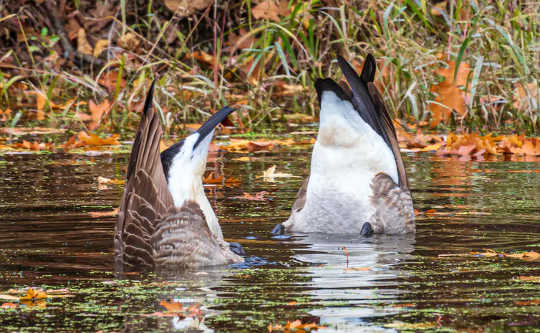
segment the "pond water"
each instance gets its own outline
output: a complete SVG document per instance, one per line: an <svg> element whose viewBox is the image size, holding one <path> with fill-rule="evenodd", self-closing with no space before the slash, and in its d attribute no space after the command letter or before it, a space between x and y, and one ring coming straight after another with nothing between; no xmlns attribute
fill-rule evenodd
<svg viewBox="0 0 540 333"><path fill-rule="evenodd" d="M303 178L278 178L273 184L260 177L263 171L276 164L278 171L303 177L308 174L310 146L301 146L269 153L237 154L227 153L208 165L216 172L239 179L241 183L231 186L207 186L207 194L218 216L227 240L240 242L251 257L248 265L212 269L175 276L133 275L116 277L112 266L113 234L116 217L107 213L118 206L123 185L99 185L97 176L123 180L128 154L0 154L0 293L4 298L30 286L48 290L49 298L20 305L17 300L0 299L0 303L14 303L16 307L0 307L0 327L7 331L180 331L263 332L269 326L298 320L323 326L318 332L357 332L423 330L528 331L540 328L540 262L519 259L469 255L471 251L483 252L487 249L508 253L540 250L540 160L504 161L502 157L489 161L463 161L426 154L404 155L417 211L417 236L388 236L333 238L320 235L274 239L269 232L275 224L285 220ZM184 308L193 307L185 316L168 314L161 301L182 303ZM244 192L255 194L261 191L268 191L262 202L238 199Z"/></svg>

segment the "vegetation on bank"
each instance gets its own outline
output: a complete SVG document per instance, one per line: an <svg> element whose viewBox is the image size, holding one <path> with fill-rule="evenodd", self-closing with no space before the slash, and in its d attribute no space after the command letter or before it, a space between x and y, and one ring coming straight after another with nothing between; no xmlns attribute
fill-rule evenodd
<svg viewBox="0 0 540 333"><path fill-rule="evenodd" d="M19 0L0 5L0 127L55 127L71 135L80 131L124 134L135 129L146 88L153 78L158 78L157 102L168 133L176 134L188 123L200 122L219 107L230 104L240 108L231 122L242 131L256 131L316 120L318 108L313 84L317 77L327 76L337 79L342 77L334 60L339 53L359 68L366 53L373 53L379 62L378 85L389 109L401 123L442 131L501 132L537 133L540 125L538 71L540 67L540 3L505 0L455 1L300 1L272 0L214 1L188 15L177 6L182 1L96 1L78 0L65 2Z"/></svg>

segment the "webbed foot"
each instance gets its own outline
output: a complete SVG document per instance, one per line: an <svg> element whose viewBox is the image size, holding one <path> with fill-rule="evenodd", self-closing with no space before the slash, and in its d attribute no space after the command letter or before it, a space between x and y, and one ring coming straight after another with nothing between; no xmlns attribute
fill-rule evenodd
<svg viewBox="0 0 540 333"><path fill-rule="evenodd" d="M365 222L362 227L360 234L365 237L370 237L373 233L373 229L370 223L369 222Z"/></svg>
<svg viewBox="0 0 540 333"><path fill-rule="evenodd" d="M236 254L240 256L245 257L246 255L246 253L241 244L237 242L230 242L229 245L231 251Z"/></svg>
<svg viewBox="0 0 540 333"><path fill-rule="evenodd" d="M283 235L285 233L285 229L283 225L280 222L278 225L277 223L273 229L272 229L271 233L274 235Z"/></svg>

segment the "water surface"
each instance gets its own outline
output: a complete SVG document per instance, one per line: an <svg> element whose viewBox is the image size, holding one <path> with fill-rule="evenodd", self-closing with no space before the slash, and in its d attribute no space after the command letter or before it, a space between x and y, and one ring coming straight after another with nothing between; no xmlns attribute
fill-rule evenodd
<svg viewBox="0 0 540 333"><path fill-rule="evenodd" d="M286 239L273 239L269 233L274 225L286 219L302 178L283 178L274 183L264 182L262 172L275 164L278 171L304 177L308 172L310 147L295 147L271 153L225 154L208 166L216 172L240 179L240 185L207 187L207 194L220 219L226 240L240 242L251 257L251 265L211 269L178 276L132 275L121 278L115 276L112 264L114 217L105 215L119 204L122 185L99 185L97 176L123 180L128 156L124 154L47 154L0 154L0 294L8 294L9 289L39 287L48 290L67 289L65 297L49 297L44 302L0 309L0 326L9 331L148 331L154 329L166 331L266 331L269 324L281 324L298 319L323 325L320 332L350 332L484 329L490 331L528 331L540 328L540 284L519 277L540 276L540 263L508 258L466 256L472 251L491 249L502 252L540 251L540 164L538 160L504 161L502 157L489 161L463 161L426 154L404 156L417 211L417 236L386 236L337 238L323 235L296 236ZM199 304L202 315L193 317L168 316L160 301L181 302L185 308ZM240 200L244 192L254 194L261 191L269 192L264 201Z"/></svg>

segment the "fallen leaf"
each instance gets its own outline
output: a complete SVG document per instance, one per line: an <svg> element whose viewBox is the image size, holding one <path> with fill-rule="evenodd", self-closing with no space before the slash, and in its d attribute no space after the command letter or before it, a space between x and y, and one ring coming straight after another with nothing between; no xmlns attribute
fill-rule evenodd
<svg viewBox="0 0 540 333"><path fill-rule="evenodd" d="M104 100L101 104L97 104L90 100L88 104L89 110L91 115L79 112L74 115L79 119L83 121L90 121L87 127L91 130L94 130L99 127L102 119L111 109L112 105L108 100Z"/></svg>
<svg viewBox="0 0 540 333"><path fill-rule="evenodd" d="M28 288L27 293L25 296L20 297L21 302L22 301L26 301L44 299L48 297L46 292L45 292L42 290L37 290L32 288Z"/></svg>
<svg viewBox="0 0 540 333"><path fill-rule="evenodd" d="M519 83L519 82L515 84L515 88L513 94L513 105L516 109L521 111L526 110L538 110L539 106L540 94L540 86L538 85L538 81L534 80L524 85L525 84Z"/></svg>
<svg viewBox="0 0 540 333"><path fill-rule="evenodd" d="M172 11L176 13L174 14L183 17L188 16L199 10L201 10L207 7L214 2L212 0L164 0L165 6Z"/></svg>
<svg viewBox="0 0 540 333"><path fill-rule="evenodd" d="M256 6L252 8L252 14L255 19L268 19L276 22L280 22L280 17L284 17L289 15L290 11L288 7L288 1L284 0L264 0Z"/></svg>
<svg viewBox="0 0 540 333"><path fill-rule="evenodd" d="M103 39L101 39L97 41L93 51L93 55L95 58L99 57L102 52L106 50L109 46L109 40Z"/></svg>
<svg viewBox="0 0 540 333"><path fill-rule="evenodd" d="M118 45L127 50L135 51L139 45L140 42L138 38L135 33L129 32L128 32L123 35L119 37L117 41Z"/></svg>
<svg viewBox="0 0 540 333"><path fill-rule="evenodd" d="M509 254L502 252L498 252L487 248L484 252L479 252L471 251L470 253L456 254L441 254L437 257L490 257L505 258L520 259L525 261L536 262L540 261L540 253L533 251L519 253Z"/></svg>
<svg viewBox="0 0 540 333"><path fill-rule="evenodd" d="M92 212L88 212L89 215L94 218L110 217L114 217L118 216L119 209L117 208L116 208L111 211L104 211Z"/></svg>
<svg viewBox="0 0 540 333"><path fill-rule="evenodd" d="M390 328L394 328L400 330L412 330L427 329L434 328L438 327L438 324L434 322L414 323L409 323L398 321L394 321L394 322L386 324L383 326Z"/></svg>
<svg viewBox="0 0 540 333"><path fill-rule="evenodd" d="M110 179L105 177L99 176L97 178L98 183L101 184L109 184L120 185L125 183L125 179Z"/></svg>
<svg viewBox="0 0 540 333"><path fill-rule="evenodd" d="M160 301L160 305L166 308L168 312L182 312L183 309L183 305L179 302L170 301L172 302L163 301Z"/></svg>
<svg viewBox="0 0 540 333"><path fill-rule="evenodd" d="M77 36L77 51L83 54L90 55L94 54L93 53L93 49L92 47L89 43L86 37L86 33L84 29L82 28L81 27L78 31Z"/></svg>
<svg viewBox="0 0 540 333"><path fill-rule="evenodd" d="M435 127L442 122L446 123L449 119L450 114L453 110L463 117L466 113L466 107L465 98L468 91L467 83L467 79L471 70L470 66L465 63L461 63L458 70L455 81L454 80L454 74L456 65L456 61L449 61L446 68L444 66L435 72L444 78L444 80L432 86L431 90L436 96L434 102L429 104L429 109L432 113L430 123L430 127ZM465 87L465 91L460 89L460 87Z"/></svg>
<svg viewBox="0 0 540 333"><path fill-rule="evenodd" d="M113 70L106 72L98 78L98 83L106 88L110 94L115 92L118 83L119 89L121 89L125 88L126 84L126 82L122 77L118 78L118 71L116 70ZM120 81L117 80L120 79Z"/></svg>
<svg viewBox="0 0 540 333"><path fill-rule="evenodd" d="M1 306L1 308L17 308L18 305L13 303L7 302L8 303L3 303Z"/></svg>
<svg viewBox="0 0 540 333"><path fill-rule="evenodd" d="M529 282L536 282L540 283L540 276L519 276L519 280Z"/></svg>
<svg viewBox="0 0 540 333"><path fill-rule="evenodd" d="M518 301L514 301L514 304L521 306L538 305L540 305L540 299L536 299L534 300Z"/></svg>
<svg viewBox="0 0 540 333"><path fill-rule="evenodd" d="M3 134L18 136L23 135L37 135L58 134L66 133L66 129L53 128L43 127L0 127L0 133Z"/></svg>
<svg viewBox="0 0 540 333"><path fill-rule="evenodd" d="M11 113L12 113L11 109L8 108L4 110L0 109L0 122L4 122L9 120L11 117Z"/></svg>
<svg viewBox="0 0 540 333"><path fill-rule="evenodd" d="M290 332L295 332L298 330L309 331L321 329L326 328L325 326L321 326L314 322L310 323L304 323L300 320L296 320L292 322L288 321L285 325L277 324L269 324L267 328L269 332L276 332L280 331L289 333Z"/></svg>
<svg viewBox="0 0 540 333"><path fill-rule="evenodd" d="M532 261L537 262L535 261L540 261L540 253L534 251L531 251L527 252L511 254L504 254L503 253L504 257L519 259L526 261Z"/></svg>
<svg viewBox="0 0 540 333"><path fill-rule="evenodd" d="M245 200L256 201L263 201L268 200L264 197L268 194L270 194L266 191L260 191L262 192L257 192L257 193L253 195L246 192L244 192L242 196L238 196L234 197L233 198Z"/></svg>
<svg viewBox="0 0 540 333"><path fill-rule="evenodd" d="M231 187L231 186L234 187L238 186L241 182L238 178L232 177L225 177L222 175L219 176L214 178L212 174L210 174L205 177L203 177L203 184L207 184L224 185Z"/></svg>
<svg viewBox="0 0 540 333"><path fill-rule="evenodd" d="M276 172L276 165L274 165L267 169L268 170L263 171L262 177L264 181L269 182L274 182L276 177L277 178L287 178L298 177L299 179L299 176L295 176L291 174L286 173L282 173Z"/></svg>
<svg viewBox="0 0 540 333"><path fill-rule="evenodd" d="M120 145L120 142L117 140L120 135L116 134L106 138L101 138L97 135L93 133L89 134L83 131L82 131L68 139L68 140L63 146L63 150L67 151L74 148L81 147L92 147L101 146L116 145Z"/></svg>
<svg viewBox="0 0 540 333"><path fill-rule="evenodd" d="M192 53L187 55L188 58L192 58L200 62L210 66L213 67L216 65L216 59L214 56L207 53L203 51L197 50ZM219 70L221 70L221 63L220 65L218 61L217 65Z"/></svg>
<svg viewBox="0 0 540 333"><path fill-rule="evenodd" d="M344 269L345 272L350 271L368 271L371 269L368 267L349 267Z"/></svg>
<svg viewBox="0 0 540 333"><path fill-rule="evenodd" d="M287 84L286 82L282 81L276 81L275 83L274 81L275 92L274 90L273 96L278 97L289 96L293 96L297 94L301 93L307 90L307 87L301 85Z"/></svg>

